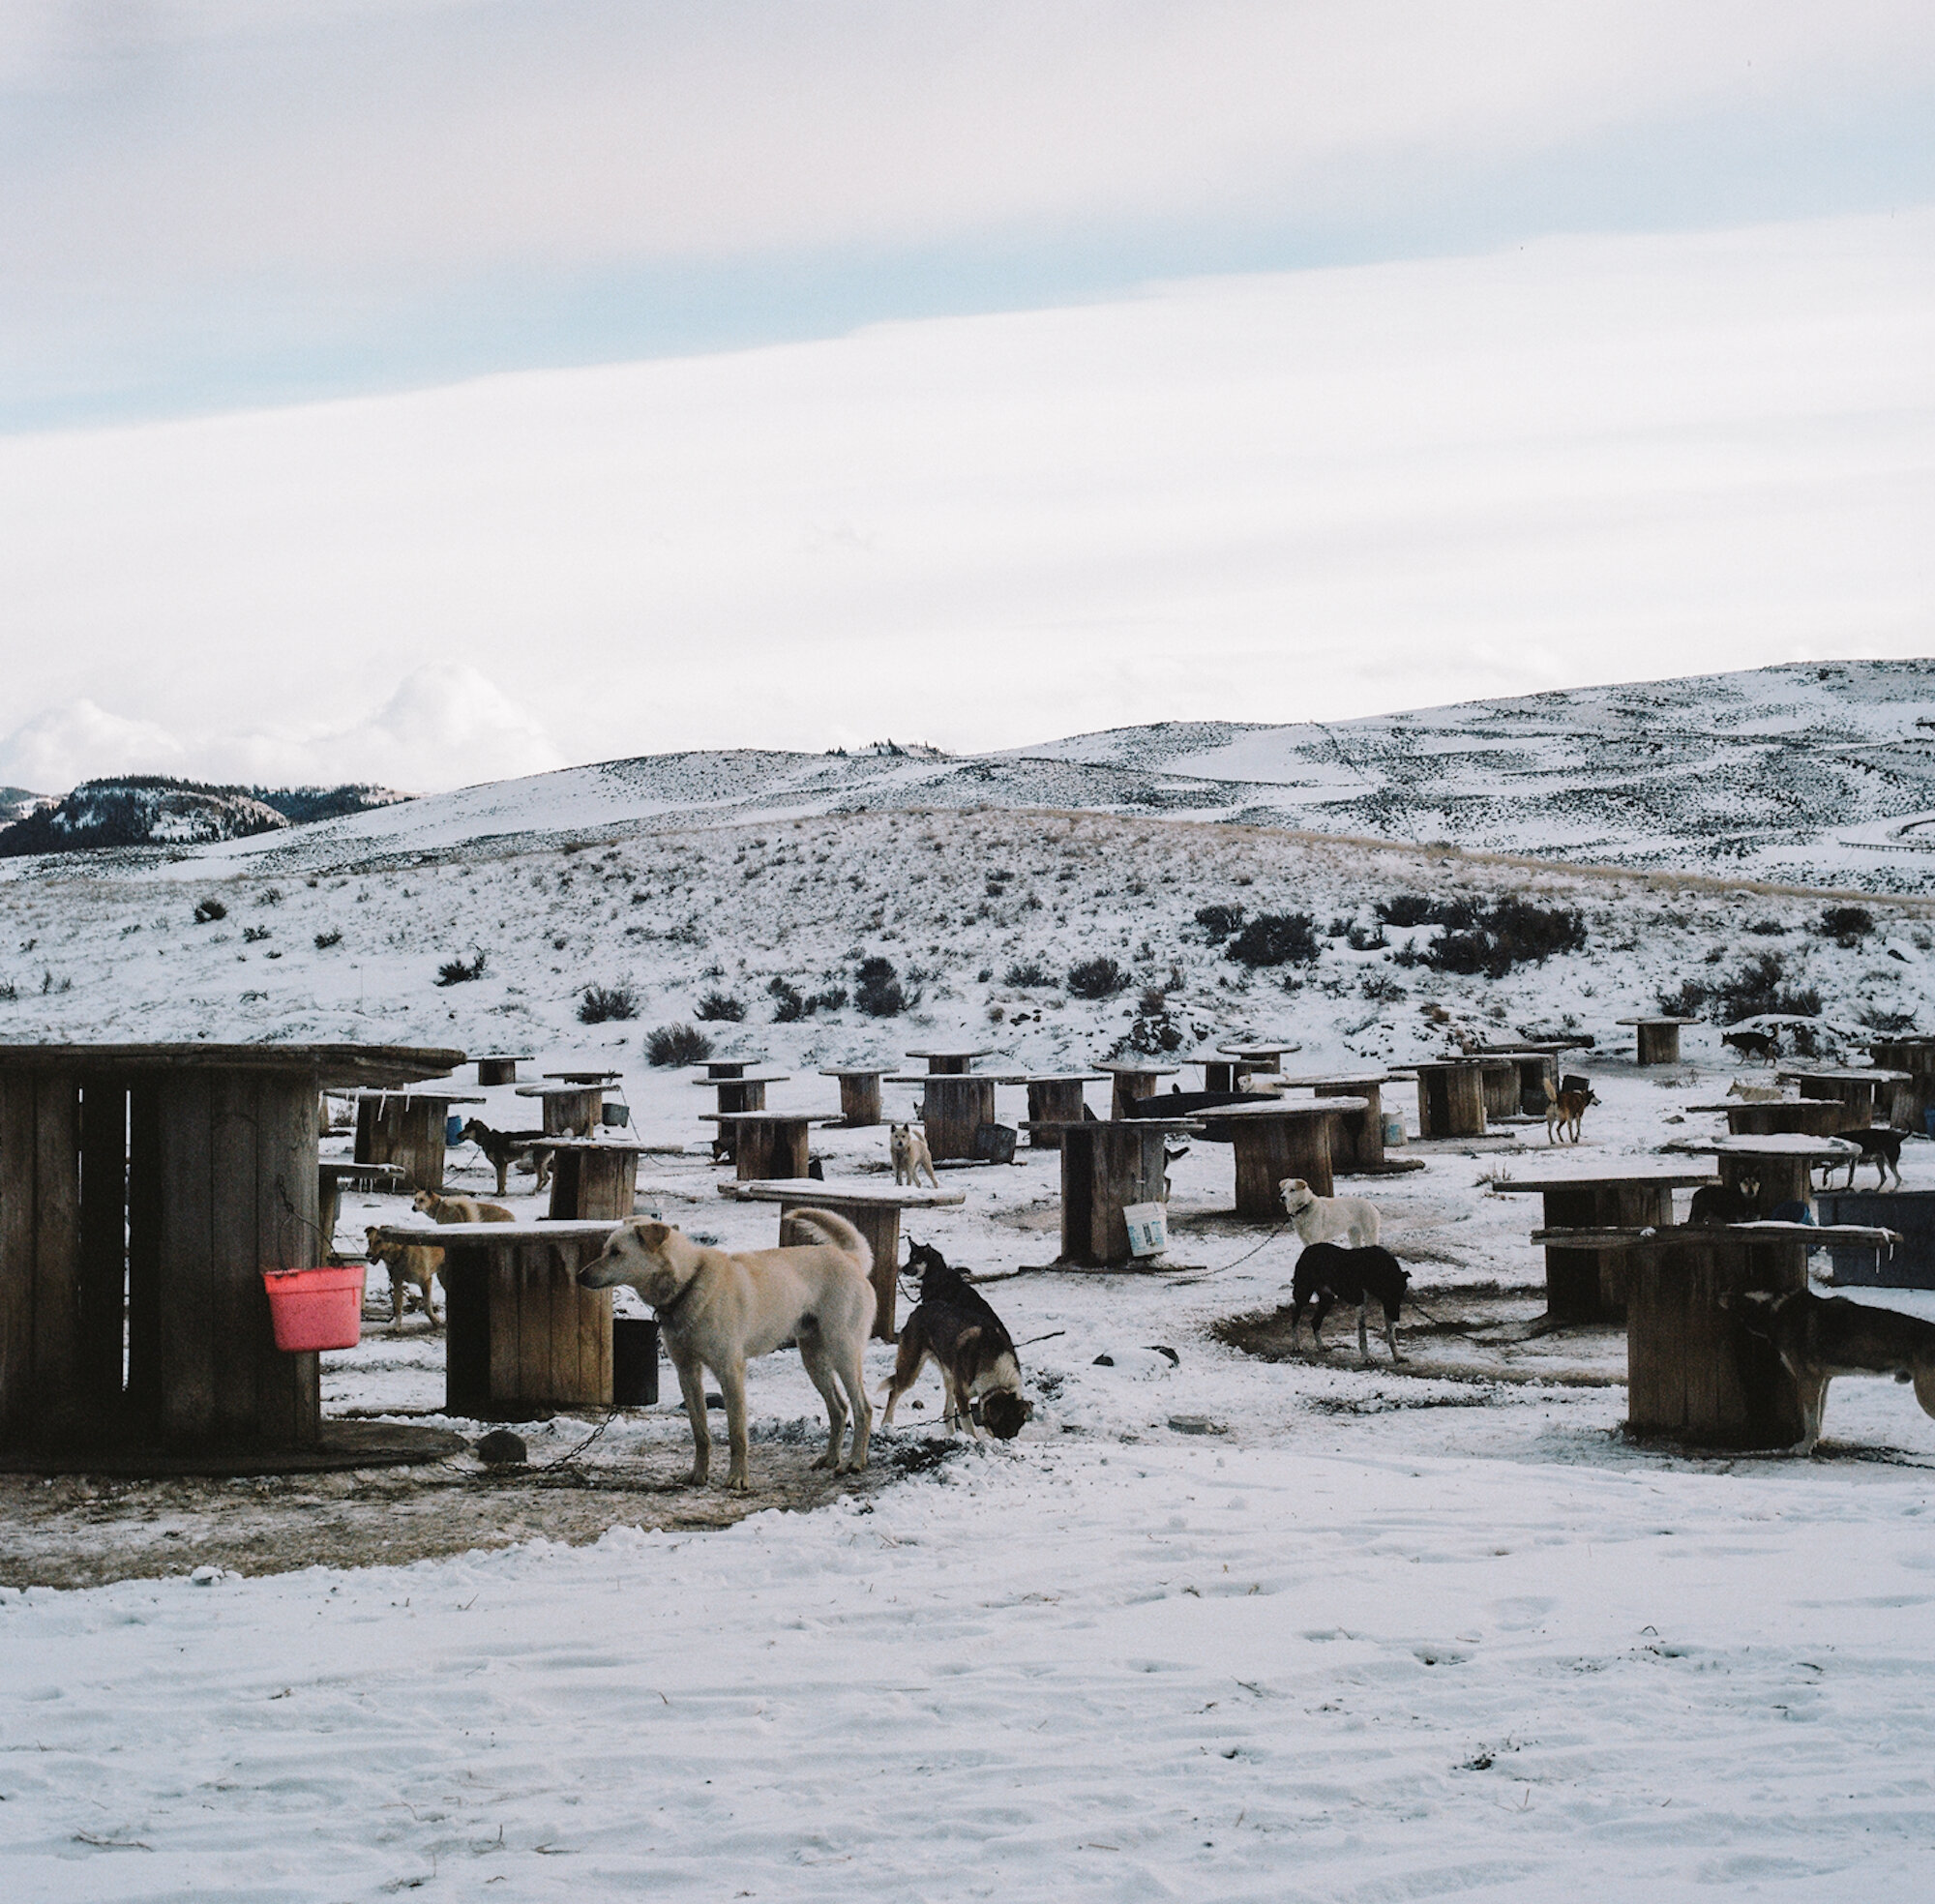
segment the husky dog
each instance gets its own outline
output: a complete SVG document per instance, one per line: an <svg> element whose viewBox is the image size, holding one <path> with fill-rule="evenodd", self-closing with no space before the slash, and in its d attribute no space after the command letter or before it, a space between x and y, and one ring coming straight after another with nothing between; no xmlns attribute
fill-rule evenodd
<svg viewBox="0 0 1935 1904"><path fill-rule="evenodd" d="M1547 1101L1546 1117L1549 1144L1556 1144L1563 1134L1568 1142L1576 1145L1580 1140L1583 1116L1588 1107L1598 1102L1589 1086L1583 1088L1561 1088L1549 1077L1543 1082Z"/></svg>
<svg viewBox="0 0 1935 1904"><path fill-rule="evenodd" d="M863 1349L877 1313L870 1246L844 1216L812 1207L788 1210L787 1222L820 1238L816 1243L736 1253L699 1244L664 1222L635 1217L614 1228L602 1254L579 1272L580 1285L596 1290L630 1285L652 1306L679 1381L695 1444L691 1485L702 1486L709 1476L710 1445L702 1373L709 1368L719 1381L726 1407L730 1457L726 1486L741 1493L749 1489L746 1361L793 1342L829 1413L830 1438L826 1453L814 1465L844 1473L866 1469L873 1412L863 1384ZM842 1443L850 1415L853 1427L850 1454L842 1455Z"/></svg>
<svg viewBox="0 0 1935 1904"><path fill-rule="evenodd" d="M1355 1248L1376 1245L1380 1232L1380 1212L1366 1200L1350 1197L1320 1198L1313 1193L1304 1179L1284 1179L1279 1186L1279 1196L1295 1233L1305 1245L1338 1240Z"/></svg>
<svg viewBox="0 0 1935 1904"><path fill-rule="evenodd" d="M422 1243L379 1242L380 1228L372 1226L366 1229L366 1257L371 1264L386 1266L391 1280L393 1308L392 1326L400 1329L404 1315L406 1286L415 1286L432 1329L439 1324L432 1289L432 1279L441 1274L445 1253L441 1247Z"/></svg>
<svg viewBox="0 0 1935 1904"><path fill-rule="evenodd" d="M429 1190L419 1190L412 1198L413 1207L441 1224L512 1223L517 1221L516 1214L504 1206L464 1196L444 1197Z"/></svg>
<svg viewBox="0 0 1935 1904"><path fill-rule="evenodd" d="M1861 1163L1872 1163L1877 1170L1877 1191L1886 1189L1888 1176L1892 1174L1895 1189L1901 1189L1903 1181L1899 1167L1899 1159L1905 1133L1886 1126L1859 1130L1845 1130L1836 1134L1842 1139L1859 1145L1859 1153L1847 1158L1847 1179L1844 1188L1852 1189L1856 1169ZM1836 1163L1827 1166L1827 1182L1831 1185Z"/></svg>
<svg viewBox="0 0 1935 1904"><path fill-rule="evenodd" d="M895 1403L917 1379L930 1356L940 1368L945 1397L944 1422L950 1429L961 1428L977 1438L985 1430L1003 1440L1012 1439L1030 1416L1033 1405L1020 1393L1021 1374L1012 1338L989 1303L932 1245L910 1244L908 1268L921 1273L921 1300L900 1332L897 1363L885 1396L882 1426L891 1426ZM971 1405L978 1399L981 1416L977 1425Z"/></svg>
<svg viewBox="0 0 1935 1904"><path fill-rule="evenodd" d="M897 1123L890 1126L890 1150L896 1185L917 1185L923 1172L930 1185L938 1189L938 1179L925 1137L909 1124Z"/></svg>
<svg viewBox="0 0 1935 1904"><path fill-rule="evenodd" d="M1320 1354L1325 1350L1320 1329L1333 1302L1357 1303L1360 1360L1368 1360L1367 1312L1374 1297L1382 1304L1387 1344L1393 1363L1403 1360L1394 1334L1410 1277L1387 1249L1374 1247L1344 1248L1330 1242L1316 1242L1303 1249L1295 1264L1293 1286L1293 1350L1295 1344L1305 1305L1316 1298L1312 1324L1313 1344Z"/></svg>
<svg viewBox="0 0 1935 1904"><path fill-rule="evenodd" d="M514 1159L541 1142L546 1134L541 1131L496 1131L475 1117L464 1123L461 1135L464 1140L474 1142L495 1170L497 1179L495 1195L506 1196L509 1168ZM537 1177L535 1188L542 1192L549 1179L551 1152L547 1148L539 1148L535 1155Z"/></svg>
<svg viewBox="0 0 1935 1904"><path fill-rule="evenodd" d="M1896 1311L1840 1298L1823 1298L1807 1289L1777 1294L1751 1291L1724 1298L1749 1334L1771 1343L1799 1389L1804 1431L1790 1452L1810 1456L1820 1437L1828 1385L1833 1377L1852 1374L1891 1375L1899 1382L1912 1383L1923 1413L1935 1418L1935 1324Z"/></svg>

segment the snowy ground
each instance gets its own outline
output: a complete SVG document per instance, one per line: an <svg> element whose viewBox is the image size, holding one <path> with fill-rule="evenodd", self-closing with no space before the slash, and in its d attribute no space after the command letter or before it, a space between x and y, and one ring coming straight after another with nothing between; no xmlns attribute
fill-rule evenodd
<svg viewBox="0 0 1935 1904"><path fill-rule="evenodd" d="M1724 1884L1771 1896L1867 1898L1913 1883L1935 1839L1925 1732L1935 1563L1926 1536L1935 1428L1892 1383L1837 1384L1827 1462L1682 1460L1622 1443L1622 1388L1446 1380L1248 1359L1214 1340L1215 1319L1280 1299L1291 1252L1226 1218L1230 1153L1199 1143L1176 1173L1176 1268L1141 1277L1025 1273L989 1289L1019 1339L1064 1331L1023 1352L1038 1412L1023 1437L813 1513L765 1512L717 1533L612 1530L587 1548L538 1541L411 1565L0 1593L0 1828L14 1897L335 1899L394 1894L749 1897L1410 1898L1685 1895ZM1499 1147L1429 1146L1427 1171L1372 1186L1430 1304L1475 1281L1536 1282L1535 1201L1486 1195L1485 1175L1548 1169L1542 1126ZM983 1271L1051 1257L1053 1160L949 1175L969 1204L908 1226ZM1721 1077L1601 1064L1586 1156L1649 1151ZM330 1406L434 1406L440 1347L417 1325L329 1360ZM737 1244L767 1239L773 1212L718 1199L711 1166L670 1154L643 1159L653 1199L673 1218ZM775 1355L754 1369L755 1472L789 1444L816 1406L795 1360ZM625 1418L596 1457L610 1466L683 1457L685 1428L671 1406ZM662 1076L630 1092L648 1140L689 1138L700 1092ZM881 1132L819 1135L833 1175L881 1161ZM531 1429L539 1460L589 1426L565 1419ZM1935 1145L1909 1145L1910 1185L1935 1188Z"/></svg>
<svg viewBox="0 0 1935 1904"><path fill-rule="evenodd" d="M1616 1344L1579 1342L1563 1386L1548 1344L1498 1343L1429 1378L1244 1356L1214 1326L1283 1298L1293 1248L1229 1218L1230 1152L1200 1142L1176 1170L1169 1263L1145 1276L1038 1274L1057 1248L1054 1158L947 1175L968 1203L907 1225L980 1272L1023 1349L1036 1415L1021 1439L805 1512L763 1511L718 1532L658 1526L659 1497L611 1495L610 1532L593 1546L514 1540L543 1518L496 1527L494 1549L405 1566L187 1579L197 1531L127 1537L128 1565L174 1577L0 1593L0 1838L13 1897L343 1899L396 1891L551 1895L1211 1898L1677 1895L1725 1883L1770 1895L1867 1898L1911 1878L1935 1839L1926 1744L1935 1555L1925 1536L1935 1427L1893 1383L1837 1383L1825 1462L1690 1460L1626 1446ZM708 1094L641 1061L640 1033L726 994L748 1017L709 1026L723 1052L766 1054L776 1107L833 1108L819 1069L966 1036L1013 1068L1092 1063L1136 1025L1198 1050L1239 1031L1301 1040L1295 1070L1565 1025L1599 1035L1582 1162L1638 1156L1719 1123L1700 1113L1741 1070L1702 1025L1677 1073L1636 1073L1617 1023L1689 976L1725 978L1765 950L1822 999L1823 1049L1859 1052L1865 1026L1935 1017L1927 902L1876 900L1874 933L1843 946L1814 931L1820 898L1304 840L1279 831L1101 815L884 811L704 825L521 811L507 794L491 838L315 834L267 850L15 866L5 875L0 1038L332 1037L531 1051L530 1073L596 1057L618 1066L642 1138L641 1202L731 1246L771 1240L772 1207L726 1203L696 1145ZM1542 1124L1481 1145L1420 1146L1425 1172L1370 1184L1428 1310L1540 1280L1536 1200L1488 1194L1488 1179L1548 1168ZM1433 929L1369 934L1378 898L1509 891L1583 911L1588 948L1488 983L1397 963ZM326 1361L329 1410L435 1411L442 1347L415 1322ZM1314 967L1248 974L1192 923L1199 906L1313 913L1325 946ZM795 1359L754 1370L755 1480L796 1461L819 1409ZM898 1020L839 1008L775 1024L769 981L848 986L868 954L889 956L919 1001ZM623 1417L585 1458L603 1478L676 1472L687 1433L671 1405ZM815 1132L832 1176L885 1169L884 1132ZM1123 964L1132 988L1099 1002L1069 996L1067 967L1100 952ZM574 1010L586 984L633 986L637 1019L583 1027ZM17 1494L4 1541L44 1554L65 1524ZM533 1460L554 1459L596 1424L567 1418L531 1427ZM201 1515L208 1536L275 1509L253 1489ZM938 1408L932 1376L886 1448L919 1446ZM339 1242L399 1205L347 1197ZM438 964L482 950L483 978L438 988ZM1935 1144L1905 1150L1910 1187L1935 1188ZM494 1091L491 1121L529 1123L530 1102ZM82 1502L97 1535L123 1506Z"/></svg>

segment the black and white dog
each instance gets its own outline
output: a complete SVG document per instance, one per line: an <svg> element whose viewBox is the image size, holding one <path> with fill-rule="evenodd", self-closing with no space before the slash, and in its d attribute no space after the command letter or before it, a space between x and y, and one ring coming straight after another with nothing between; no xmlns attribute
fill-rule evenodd
<svg viewBox="0 0 1935 1904"><path fill-rule="evenodd" d="M1386 1339L1393 1363L1403 1360L1394 1332L1410 1278L1390 1251L1378 1246L1351 1248L1328 1242L1308 1244L1295 1263L1293 1285L1294 1306L1292 1347L1295 1346L1304 1309L1314 1297L1316 1306L1312 1321L1313 1344L1323 1354L1322 1325L1333 1302L1357 1304L1360 1359L1368 1360L1367 1312L1373 1298L1383 1305Z"/></svg>
<svg viewBox="0 0 1935 1904"><path fill-rule="evenodd" d="M1032 1404L1021 1394L1021 1374L1015 1347L1007 1329L984 1297L932 1245L909 1244L908 1270L921 1274L921 1299L899 1333L897 1364L885 1396L881 1426L891 1426L895 1403L916 1380L930 1356L941 1371L945 1395L944 1422L977 1437L984 1430L1002 1440L1013 1439L1032 1413Z"/></svg>

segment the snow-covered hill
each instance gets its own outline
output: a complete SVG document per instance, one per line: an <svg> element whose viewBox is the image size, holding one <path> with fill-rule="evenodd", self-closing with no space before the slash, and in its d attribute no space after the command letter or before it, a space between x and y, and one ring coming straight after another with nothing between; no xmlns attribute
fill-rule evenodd
<svg viewBox="0 0 1935 1904"><path fill-rule="evenodd" d="M408 796L372 786L284 788L223 787L152 776L89 781L55 802L25 794L12 824L0 829L0 857L33 856L51 852L151 846L169 848L203 845L253 837L293 825L396 804Z"/></svg>
<svg viewBox="0 0 1935 1904"><path fill-rule="evenodd" d="M1567 860L1889 893L1935 891L1935 660L1793 665L1742 673L1541 695L1330 724L1166 724L1084 735L995 755L947 759L923 749L846 755L724 751L644 757L491 784L322 822L294 835L238 840L213 849L215 861L259 859L284 872L347 869L513 837L566 839L908 809L1046 808L1299 829ZM186 878L216 870L199 862L179 869Z"/></svg>

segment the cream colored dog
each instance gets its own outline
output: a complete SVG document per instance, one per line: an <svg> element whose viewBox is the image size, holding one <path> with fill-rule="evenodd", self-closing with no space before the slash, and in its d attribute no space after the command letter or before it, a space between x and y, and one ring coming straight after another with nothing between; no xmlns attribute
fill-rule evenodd
<svg viewBox="0 0 1935 1904"><path fill-rule="evenodd" d="M925 1173L929 1184L938 1189L938 1179L925 1137L909 1124L893 1124L890 1128L890 1153L896 1185L918 1185L921 1174Z"/></svg>
<svg viewBox="0 0 1935 1904"><path fill-rule="evenodd" d="M746 1361L795 1341L808 1375L825 1401L831 1426L828 1449L815 1465L843 1473L866 1469L873 1414L863 1379L863 1350L877 1312L870 1247L850 1222L829 1211L800 1207L787 1212L787 1222L821 1238L815 1244L734 1253L698 1244L675 1228L645 1218L633 1218L614 1229L602 1254L579 1272L580 1285L597 1290L629 1284L654 1308L669 1355L676 1368L696 1447L690 1483L700 1487L708 1479L711 1445L705 1408L703 1371L716 1375L725 1400L730 1456L726 1485L740 1492L749 1489ZM851 1451L844 1460L840 1448L850 1414L853 1425Z"/></svg>
<svg viewBox="0 0 1935 1904"><path fill-rule="evenodd" d="M518 1221L515 1213L504 1206L465 1196L444 1197L427 1190L418 1190L412 1200L413 1207L441 1224L489 1223L510 1223Z"/></svg>
<svg viewBox="0 0 1935 1904"><path fill-rule="evenodd" d="M432 1280L441 1274L446 1252L439 1246L396 1241L379 1243L380 1228L372 1226L366 1229L366 1255L371 1264L386 1266L391 1279L393 1307L392 1327L401 1327L404 1313L406 1286L413 1286L420 1292L421 1303L433 1329L439 1322L433 1296Z"/></svg>

